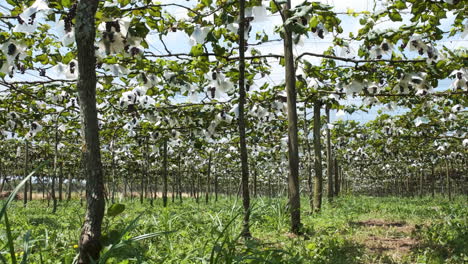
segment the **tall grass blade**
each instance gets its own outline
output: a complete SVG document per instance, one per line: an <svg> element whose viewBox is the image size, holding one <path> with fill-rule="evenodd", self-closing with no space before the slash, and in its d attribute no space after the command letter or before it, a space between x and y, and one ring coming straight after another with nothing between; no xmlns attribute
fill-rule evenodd
<svg viewBox="0 0 468 264"><path fill-rule="evenodd" d="M6 212L7 208L16 195L26 182L38 171L46 164L49 163L46 161L41 164L35 169L16 186L15 188L8 197L4 203L4 204L0 212L0 221Z"/></svg>
<svg viewBox="0 0 468 264"><path fill-rule="evenodd" d="M134 237L127 240L122 240L125 234L135 228L138 221L143 215L143 213L142 213L133 220L120 234L119 239L120 243L116 244L114 244L102 255L101 256L99 260L99 263L105 264L114 251L133 242L142 240L150 238L175 232L176 231L171 231L146 234Z"/></svg>
<svg viewBox="0 0 468 264"><path fill-rule="evenodd" d="M215 252L217 248L223 248L226 242L226 239L223 240L223 242L220 247L218 247L218 243L223 236L226 238L226 234L227 230L231 225L237 218L241 213L242 212L238 212L228 223L224 228L214 243L211 253L210 258L210 262L208 263L212 264L217 263L219 253L215 258Z"/></svg>
<svg viewBox="0 0 468 264"><path fill-rule="evenodd" d="M7 235L8 245L11 257L11 262L12 264L16 264L17 263L16 259L15 252L11 230L9 222L8 217L5 210L4 216L5 216L6 233Z"/></svg>
<svg viewBox="0 0 468 264"><path fill-rule="evenodd" d="M29 253L29 249L30 249L29 245L30 243L30 239L31 231L29 231L25 234L24 241L24 247L23 245L24 251L23 258L21 264L27 264L27 260Z"/></svg>
<svg viewBox="0 0 468 264"><path fill-rule="evenodd" d="M16 264L17 263L11 230L10 224L8 220L7 213L7 209L9 205L14 199L16 195L26 182L39 170L48 162L46 161L41 164L20 182L10 194L4 203L2 208L0 212L0 221L4 216L5 218L6 232L7 233L8 245L11 257L12 264ZM28 243L29 241L29 232L27 233L28 237ZM22 263L26 263L24 257ZM27 255L25 252L25 257L27 257Z"/></svg>
<svg viewBox="0 0 468 264"><path fill-rule="evenodd" d="M8 263L5 257L0 253L0 261L1 259L4 264L8 264Z"/></svg>

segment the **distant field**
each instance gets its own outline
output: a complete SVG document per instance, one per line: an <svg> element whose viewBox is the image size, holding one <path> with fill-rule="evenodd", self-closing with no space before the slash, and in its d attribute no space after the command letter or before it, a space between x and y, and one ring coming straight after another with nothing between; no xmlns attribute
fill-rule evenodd
<svg viewBox="0 0 468 264"><path fill-rule="evenodd" d="M50 195L46 194L47 195L43 195L42 193L33 192L32 195L32 199L35 200L46 200L51 199ZM71 197L73 199L85 198L85 193L80 194L79 192L72 192ZM139 198L140 194L137 192L133 192L133 194L127 193L126 198L130 198L131 197L135 198ZM119 193L115 195L115 196L117 200L123 198L123 193ZM24 196L22 192L21 192L17 194L18 200L22 200ZM156 194L155 192L156 198L161 198L162 196L162 192L157 192ZM182 193L183 198L184 197L190 197L190 193ZM172 192L168 192L168 196L171 200L172 198ZM67 195L63 195L63 200L67 200ZM5 195L10 193L6 191L1 193ZM205 196L201 195L200 199ZM57 196L57 200L58 198L58 194L56 194ZM29 198L29 193L28 195L28 200Z"/></svg>

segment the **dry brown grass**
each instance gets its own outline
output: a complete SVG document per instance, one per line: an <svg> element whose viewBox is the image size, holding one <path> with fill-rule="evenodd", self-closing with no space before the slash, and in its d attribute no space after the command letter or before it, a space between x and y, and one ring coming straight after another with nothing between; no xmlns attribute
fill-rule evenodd
<svg viewBox="0 0 468 264"><path fill-rule="evenodd" d="M419 243L416 239L411 237L411 233L415 230L415 226L401 221L390 221L379 219L369 219L369 220L350 223L354 225L360 226L362 231L357 235L356 240L362 244L363 244L368 254L370 255L382 257L387 256L398 264L406 256L410 254L411 250L417 247Z"/></svg>

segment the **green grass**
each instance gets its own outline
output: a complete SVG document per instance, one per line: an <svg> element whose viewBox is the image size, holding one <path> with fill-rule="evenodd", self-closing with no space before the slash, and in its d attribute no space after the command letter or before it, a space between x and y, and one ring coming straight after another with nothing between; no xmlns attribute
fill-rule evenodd
<svg viewBox="0 0 468 264"><path fill-rule="evenodd" d="M375 198L363 196L348 196L337 199L332 203L325 202L322 213L310 215L307 200L302 201L303 209L302 220L305 236L294 237L288 232L289 218L286 200L264 198L252 200L251 230L254 239L249 241L240 240L242 214L241 200L223 198L216 203L212 202L208 205L195 203L192 199L185 199L183 204L175 203L164 209L159 199L153 208L148 202L142 205L137 201L125 201L126 210L115 217L106 216L103 227L105 252L109 257L106 263L335 263L396 263L394 259L368 251L360 239L371 235L380 236L400 236L409 235L419 241L418 245L398 263L466 263L468 259L468 211L466 197L459 197L454 201L450 202L442 198ZM28 254L27 263L72 263L78 251L76 247L85 209L76 201L62 203L54 216L46 202L32 201L25 209L18 200L10 204L8 215L15 254L18 260L22 259L24 254ZM404 221L415 228L411 234L402 234L390 228L367 228L351 224L369 219L379 219L389 221ZM0 261L11 263L10 246L8 242L5 223L2 219L0 226ZM149 237L137 237L147 233Z"/></svg>

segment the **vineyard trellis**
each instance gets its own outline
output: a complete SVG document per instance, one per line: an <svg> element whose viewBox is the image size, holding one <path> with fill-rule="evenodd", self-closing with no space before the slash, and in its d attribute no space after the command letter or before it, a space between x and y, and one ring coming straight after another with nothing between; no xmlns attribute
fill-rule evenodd
<svg viewBox="0 0 468 264"><path fill-rule="evenodd" d="M182 3L145 1L49 0L20 1L6 0L0 6L0 67L0 195L5 196L38 165L47 160L52 162L25 183L22 198L25 208L37 195L52 201L53 213L76 195L86 203L86 213L79 242L79 264L97 261L102 251L102 227L106 204L115 204L124 197L139 196L141 204L148 202L153 206L161 194L164 207L170 207L169 192L174 203L188 195L198 202L205 192L205 204L221 195L243 197L243 238L251 238L252 199L262 196L287 196L291 233L302 236L306 230L301 222L301 194L307 196L309 210L317 215L321 210L325 189L329 203L341 194L358 193L377 195L420 196L442 194L450 199L459 194L466 195L468 132L468 71L466 47L449 48L442 43L458 36L463 44L468 31L466 1L401 0L376 1L373 11L341 10L322 1L260 0L207 0ZM362 123L351 120L331 120L332 114L365 112L380 104L390 109L401 108L404 112L397 115L380 111L371 122ZM307 39L327 40L330 45L319 51L302 48ZM269 75L280 68L285 74L280 83L274 84ZM277 54L266 51L272 42L282 51ZM182 36L191 44L181 44L169 39ZM451 79L452 87L440 87L440 81ZM346 23L360 24L357 30L348 31ZM363 102L357 105L348 103L353 98Z"/></svg>

